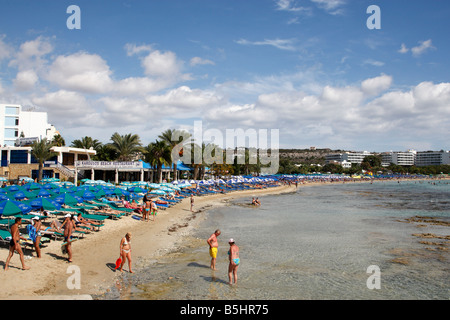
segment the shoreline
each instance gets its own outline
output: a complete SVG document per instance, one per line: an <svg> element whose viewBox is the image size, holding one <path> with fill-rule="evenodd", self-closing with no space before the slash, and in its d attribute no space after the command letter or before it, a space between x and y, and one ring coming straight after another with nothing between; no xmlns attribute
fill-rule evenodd
<svg viewBox="0 0 450 320"><path fill-rule="evenodd" d="M33 258L25 261L26 266L31 266L31 270L21 270L21 264L17 253L12 257L8 272L3 270L8 253L8 249L4 245L0 250L0 279L1 287L5 290L0 290L0 300L81 299L89 299L94 295L101 295L111 288L122 273L114 270L116 260L119 256L119 246L121 238L128 232L132 232L132 265L133 271L137 270L142 262L154 260L177 248L183 237L201 219L200 215L210 208L224 205L223 201L235 198L258 196L269 194L277 194L294 191L296 187L284 185L261 190L255 189L219 194L195 197L194 213L190 212L190 199L186 198L174 206L165 210L159 210L156 221L145 222L134 219L130 216L125 216L118 220L106 220L100 231L93 231L84 238L73 243L73 263L67 263L66 255L62 255L60 249L61 241L52 241L41 249L42 258L38 259L33 250ZM68 289L67 283L74 274L72 269L79 267L81 289ZM127 262L123 267L124 273L130 276ZM30 254L30 250L24 250L25 258Z"/></svg>
<svg viewBox="0 0 450 320"><path fill-rule="evenodd" d="M255 189L219 194L195 197L195 212L191 214L190 209L189 197L184 199L173 207L159 211L155 222L144 222L125 216L118 220L107 220L105 225L100 231L87 234L85 239L74 242L73 247L73 263L68 263L61 253L60 246L61 242L52 240L46 247L42 248L42 258L38 260L35 256L30 260L24 260L31 270L22 271L18 255L14 254L8 271L3 270L5 260L8 254L8 249L3 246L0 250L1 254L0 259L0 282L5 290L0 290L0 299L42 300L47 299L92 299L93 295L101 295L108 291L121 276L121 272L114 270L114 264L119 255L119 244L122 237L128 232L132 232L132 249L133 269L137 270L149 262L153 261L178 248L182 240L204 216L205 211L213 207L225 205L226 201L238 198L295 192L297 188L292 184L259 190ZM68 289L67 282L72 274L68 267L79 267L81 283L81 289ZM298 187L337 184L343 183L342 181L309 181L305 183L299 183ZM437 179L402 179L399 181L437 181ZM349 181L345 183L371 183L370 179L369 180ZM130 277L127 262L124 266L124 272ZM376 180L373 182L383 182L389 180ZM25 256L31 253L26 249Z"/></svg>

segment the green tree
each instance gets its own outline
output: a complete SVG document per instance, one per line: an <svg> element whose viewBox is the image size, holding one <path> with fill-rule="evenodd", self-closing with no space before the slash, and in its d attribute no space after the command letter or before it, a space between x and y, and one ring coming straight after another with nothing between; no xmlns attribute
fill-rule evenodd
<svg viewBox="0 0 450 320"><path fill-rule="evenodd" d="M163 141L164 141L169 148L171 153L171 163L173 163L173 174L174 180L178 180L177 169L177 162L179 158L180 153L183 152L179 145L185 140L187 140L192 135L186 131L182 130L176 130L168 129L162 133L158 137Z"/></svg>
<svg viewBox="0 0 450 320"><path fill-rule="evenodd" d="M160 184L162 181L162 165L170 165L171 161L171 148L167 145L165 141L160 140L156 140L156 141L149 144L144 148L143 152L145 157L145 161L152 165L152 166L156 166L157 172L157 180Z"/></svg>
<svg viewBox="0 0 450 320"><path fill-rule="evenodd" d="M53 145L56 146L60 147L65 146L65 141L63 137L59 134L58 134L54 136L52 140Z"/></svg>
<svg viewBox="0 0 450 320"><path fill-rule="evenodd" d="M95 150L98 151L99 149L102 145L102 143L96 139L94 139L88 136L86 136L79 139L77 139L73 141L72 140L71 147L86 149L90 149L91 147Z"/></svg>
<svg viewBox="0 0 450 320"><path fill-rule="evenodd" d="M131 134L121 135L116 132L111 136L112 143L110 143L111 148L117 152L119 161L128 161L132 160L137 153L142 152L142 147L139 136L136 134Z"/></svg>
<svg viewBox="0 0 450 320"><path fill-rule="evenodd" d="M95 156L93 156L93 160L100 161L113 161L118 158L118 154L116 150L112 148L109 144L101 144L96 150L97 152Z"/></svg>
<svg viewBox="0 0 450 320"><path fill-rule="evenodd" d="M365 170L374 170L379 167L381 166L381 156L371 155L364 157L364 158L361 164L361 167Z"/></svg>
<svg viewBox="0 0 450 320"><path fill-rule="evenodd" d="M40 182L42 179L43 167L43 163L47 160L57 155L58 154L50 150L54 145L45 138L42 139L42 140L34 142L31 147L31 154L37 159L39 166L38 181Z"/></svg>

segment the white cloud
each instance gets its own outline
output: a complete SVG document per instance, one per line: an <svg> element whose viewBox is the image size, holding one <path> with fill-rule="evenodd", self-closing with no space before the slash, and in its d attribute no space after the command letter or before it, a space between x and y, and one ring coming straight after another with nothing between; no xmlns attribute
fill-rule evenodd
<svg viewBox="0 0 450 320"><path fill-rule="evenodd" d="M136 44L132 44L128 43L125 45L125 49L126 51L128 56L130 56L142 53L143 52L150 52L152 51L152 47L149 45L143 45L137 46Z"/></svg>
<svg viewBox="0 0 450 320"><path fill-rule="evenodd" d="M38 37L37 39L29 41L24 42L20 47L14 59L10 61L9 66L13 66L18 68L19 70L42 69L45 65L46 61L44 57L49 54L53 51L53 46L50 42L48 38L42 37Z"/></svg>
<svg viewBox="0 0 450 320"><path fill-rule="evenodd" d="M7 36L3 35L0 35L0 62L4 59L5 59L9 58L12 54L13 52L13 48L2 40Z"/></svg>
<svg viewBox="0 0 450 320"><path fill-rule="evenodd" d="M207 59L203 59L199 57L194 57L190 60L190 64L191 66L202 65L214 65L216 64L212 61Z"/></svg>
<svg viewBox="0 0 450 320"><path fill-rule="evenodd" d="M171 82L158 79L154 79L146 77L130 77L117 81L114 85L114 93L121 95L129 96L138 95L144 96L151 92L156 92L163 89L167 88L171 83Z"/></svg>
<svg viewBox="0 0 450 320"><path fill-rule="evenodd" d="M413 56L419 56L427 51L431 49L435 49L432 45L432 40L430 39L428 40L419 42L420 44L421 45L411 48L411 53L412 51Z"/></svg>
<svg viewBox="0 0 450 320"><path fill-rule="evenodd" d="M34 87L38 80L38 76L34 70L25 70L17 73L16 77L13 81L15 86L17 90L22 91L30 90Z"/></svg>
<svg viewBox="0 0 450 320"><path fill-rule="evenodd" d="M341 7L346 4L346 0L310 0L314 3L320 8L323 9L329 13L333 15L341 14L343 11Z"/></svg>
<svg viewBox="0 0 450 320"><path fill-rule="evenodd" d="M87 93L105 93L110 91L113 87L113 82L110 76L112 72L111 71L105 60L96 54L91 54L83 52L79 52L74 54L66 56L58 56L52 63L46 76L47 80L61 88L75 91L79 91Z"/></svg>
<svg viewBox="0 0 450 320"><path fill-rule="evenodd" d="M155 50L145 57L142 61L142 65L144 68L146 75L155 77L170 78L175 78L179 76L181 72L182 63L177 59L176 54L170 51L164 52L158 51L160 50Z"/></svg>
<svg viewBox="0 0 450 320"><path fill-rule="evenodd" d="M55 121L59 124L69 127L84 125L88 124L91 125L100 126L104 125L104 121L99 117L97 112L91 107L90 103L85 96L79 93L65 90L61 90L48 93L40 97L36 97L32 99L32 103L42 108L48 112L50 122L55 123Z"/></svg>
<svg viewBox="0 0 450 320"><path fill-rule="evenodd" d="M245 39L241 39L236 41L235 42L242 45L257 45L255 46L267 45L272 46L279 49L284 50L292 51L296 50L293 39L266 39L262 41L252 41L254 42Z"/></svg>
<svg viewBox="0 0 450 320"><path fill-rule="evenodd" d="M426 52L430 50L437 49L432 45L432 41L433 40L429 39L425 41L420 41L418 46L412 47L411 49L407 48L405 44L403 42L401 46L401 48L397 51L402 54L408 53L410 50L411 52L414 57L418 57Z"/></svg>
<svg viewBox="0 0 450 320"><path fill-rule="evenodd" d="M401 45L401 48L397 51L400 53L404 54L408 52L409 52L409 50L403 42Z"/></svg>
<svg viewBox="0 0 450 320"><path fill-rule="evenodd" d="M295 0L277 0L276 2L277 10L284 11L294 12L298 12L308 10L308 8L298 6Z"/></svg>
<svg viewBox="0 0 450 320"><path fill-rule="evenodd" d="M165 94L161 95L153 95L146 97L146 102L150 105L158 109L158 113L163 113L168 116L173 117L182 117L189 118L195 115L200 116L205 109L214 106L220 105L221 98L216 93L198 89L192 89L186 86L182 86L180 87L169 91Z"/></svg>
<svg viewBox="0 0 450 320"><path fill-rule="evenodd" d="M370 95L376 95L389 89L392 83L392 77L387 75L381 75L381 76L364 80L361 85L361 89L365 94Z"/></svg>
<svg viewBox="0 0 450 320"><path fill-rule="evenodd" d="M371 59L367 59L362 63L364 64L368 64L373 66L380 67L384 66L385 64L384 62Z"/></svg>

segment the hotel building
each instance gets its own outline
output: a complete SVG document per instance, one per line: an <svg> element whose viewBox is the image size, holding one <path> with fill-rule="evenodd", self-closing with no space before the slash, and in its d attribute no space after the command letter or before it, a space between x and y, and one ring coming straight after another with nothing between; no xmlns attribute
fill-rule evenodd
<svg viewBox="0 0 450 320"><path fill-rule="evenodd" d="M45 138L51 141L57 132L54 126L48 123L46 112L24 111L21 105L11 104L0 104L0 146L14 146L18 137L32 138L35 140Z"/></svg>
<svg viewBox="0 0 450 320"><path fill-rule="evenodd" d="M450 163L450 152L441 150L442 151L427 151L417 152L416 157L416 163L415 161L416 166L442 165L449 165Z"/></svg>
<svg viewBox="0 0 450 320"><path fill-rule="evenodd" d="M382 153L382 161L381 166L386 167L392 164L404 166L411 166L415 165L416 151L414 150L409 150L406 152L388 152Z"/></svg>
<svg viewBox="0 0 450 320"><path fill-rule="evenodd" d="M351 168L351 164L361 164L365 157L368 156L373 155L373 154L366 151L362 151L364 152L347 152L343 153L329 154L325 156L325 162L326 164L331 163L338 163L346 167L349 167L349 162Z"/></svg>

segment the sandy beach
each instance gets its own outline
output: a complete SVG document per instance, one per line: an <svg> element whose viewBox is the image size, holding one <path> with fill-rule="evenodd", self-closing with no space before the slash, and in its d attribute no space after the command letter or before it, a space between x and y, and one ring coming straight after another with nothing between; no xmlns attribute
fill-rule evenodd
<svg viewBox="0 0 450 320"><path fill-rule="evenodd" d="M73 243L73 263L67 263L67 255L62 255L60 247L61 241L52 241L41 250L43 258L37 259L33 250L33 259L24 260L31 270L22 270L18 254L14 255L11 261L9 270L3 271L8 252L7 246L0 247L0 299L90 299L92 295L100 295L113 286L122 273L114 269L116 260L119 256L119 243L128 231L132 233L132 247L133 271L138 270L140 265L153 261L182 245L183 236L187 235L204 216L205 211L214 207L225 205L227 201L237 198L248 197L250 203L252 196L260 196L268 194L279 194L289 192L295 192L296 188L293 184L258 190L236 191L224 194L219 194L195 197L194 213L190 212L190 199L186 198L174 206L165 210L160 210L155 221L144 222L136 220L129 216L124 216L118 220L106 220L105 224L100 231L91 232L81 239ZM67 283L73 273L68 267L79 267L81 285L80 289L69 289ZM314 182L299 183L298 187L335 183L342 184L342 182L316 181ZM345 183L370 183L370 181L363 180ZM124 264L123 272L128 274L128 264ZM31 251L26 250L24 255L29 256Z"/></svg>
<svg viewBox="0 0 450 320"><path fill-rule="evenodd" d="M5 271L4 265L9 252L5 245L0 250L0 288L0 299L89 299L91 295L102 294L115 283L115 279L121 276L121 272L114 270L115 262L119 255L119 245L122 238L128 232L132 232L132 248L133 272L139 268L139 261L156 259L160 256L175 248L182 238L196 223L202 219L202 213L213 206L223 205L226 200L248 196L250 202L252 196L259 196L267 194L276 194L295 191L295 186L282 186L259 190L238 191L225 194L208 195L195 198L195 212L191 214L189 199L184 199L174 206L165 210L160 210L155 221L144 222L136 220L129 216L124 216L118 220L107 220L101 230L92 232L81 239L73 243L73 263L68 263L60 248L61 241L52 241L42 248L42 258L38 259L33 251L33 258L25 260L26 265L30 266L31 270L22 270L18 254L14 255L11 261L9 270ZM67 280L74 274L69 267L73 268L79 267L81 289L68 289ZM124 264L123 272L128 273L128 265ZM29 256L31 251L25 250L25 256Z"/></svg>

